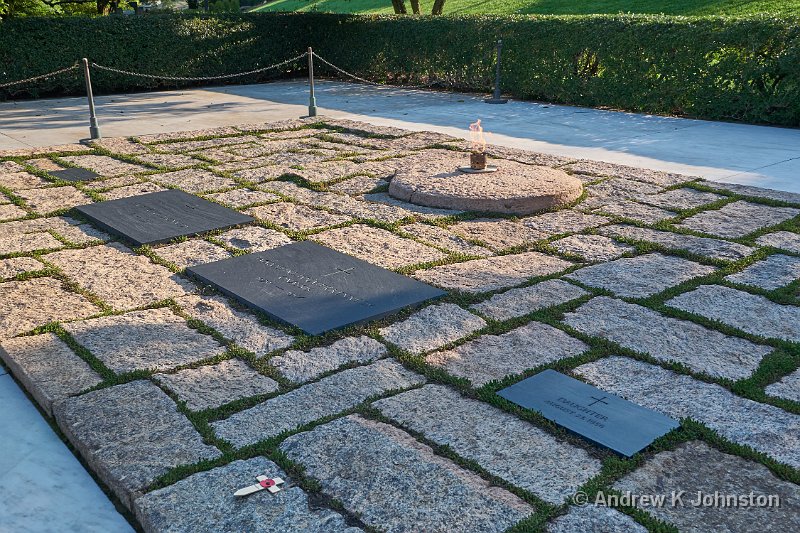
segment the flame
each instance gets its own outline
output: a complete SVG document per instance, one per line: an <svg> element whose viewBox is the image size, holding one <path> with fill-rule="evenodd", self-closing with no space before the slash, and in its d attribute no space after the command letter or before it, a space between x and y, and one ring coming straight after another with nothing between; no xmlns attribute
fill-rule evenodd
<svg viewBox="0 0 800 533"><path fill-rule="evenodd" d="M481 120L479 118L476 122L469 125L470 134L471 150L476 153L485 153L486 142L481 124Z"/></svg>

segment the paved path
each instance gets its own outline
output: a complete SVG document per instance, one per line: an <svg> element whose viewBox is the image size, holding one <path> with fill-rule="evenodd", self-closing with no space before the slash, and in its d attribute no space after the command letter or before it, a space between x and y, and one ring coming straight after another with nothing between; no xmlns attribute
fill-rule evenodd
<svg viewBox="0 0 800 533"><path fill-rule="evenodd" d="M62 155L61 161L100 173L96 182L55 185L36 176L31 167L57 169L61 164L38 156L0 166L5 202L0 207L0 356L122 505L134 511L143 531L357 531L355 525L390 531L499 531L547 523L548 533L595 530L643 533L659 519L681 530L749 532L755 522L768 531L800 531L800 368L800 276L800 194L699 181L690 176L506 150L503 155L564 169L585 183L586 197L569 209L513 219L487 216L477 219L397 201L382 193L389 175L438 162L455 169L468 154L427 149L444 143L465 149L462 139L424 132L380 139L354 134L324 133L297 120L285 131L196 132L194 141L140 135L138 143L106 143L109 154ZM342 339L299 337L240 308L225 297L207 295L181 269L222 259L240 251L268 250L304 237L381 267L398 270L450 293L410 314L349 328ZM54 521L46 512L59 513L59 529L115 531L126 526L10 379L0 377L0 531L31 530ZM675 420L689 417L707 429L678 432L620 472L618 458L590 441L558 431L489 394L544 368L554 367ZM56 214L93 200L135 197L166 186L209 197L256 218L255 223L150 248L146 256L79 221ZM551 512L589 484L606 494L611 490L664 498L671 494L778 495L779 507L639 503L636 519L613 508L573 505ZM285 479L284 491L276 497L265 491L237 500L232 494L260 473ZM386 128L329 119L327 126L350 126L355 132L388 134ZM272 459L290 460L315 482L299 484L299 468L284 471ZM234 460L252 445L268 450L264 456ZM294 291L297 275L274 280ZM36 329L58 321L58 334ZM148 491L159 478L175 483ZM449 447L446 456L425 444Z"/></svg>
<svg viewBox="0 0 800 533"><path fill-rule="evenodd" d="M388 88L322 81L317 96L320 114L357 119L415 130L432 130L465 137L467 124L481 117L492 142L543 152L698 175L715 180L800 192L800 130L663 117L519 101L497 106L485 105L477 95ZM105 136L119 136L203 128L297 117L307 112L307 90L304 81L293 81L259 85L249 85L98 97L97 102L101 128ZM0 103L0 149L61 144L76 141L88 135L87 110L83 97Z"/></svg>

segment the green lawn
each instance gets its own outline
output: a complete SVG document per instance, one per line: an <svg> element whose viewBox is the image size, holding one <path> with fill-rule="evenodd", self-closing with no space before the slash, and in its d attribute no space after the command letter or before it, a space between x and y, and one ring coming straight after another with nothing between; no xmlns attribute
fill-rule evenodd
<svg viewBox="0 0 800 533"><path fill-rule="evenodd" d="M621 12L682 15L743 15L757 13L770 13L784 15L800 15L800 0L643 0L639 1L627 0L446 0L444 14L468 14L472 13L495 14L616 14ZM392 13L391 0L276 0L258 7L253 11L313 11L343 13ZM423 13L429 13L434 0L421 0ZM406 2L407 8L410 12L410 3Z"/></svg>

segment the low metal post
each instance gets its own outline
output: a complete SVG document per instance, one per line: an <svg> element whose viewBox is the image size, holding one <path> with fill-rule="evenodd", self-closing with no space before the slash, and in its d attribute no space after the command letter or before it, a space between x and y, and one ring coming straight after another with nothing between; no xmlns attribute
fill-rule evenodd
<svg viewBox="0 0 800 533"><path fill-rule="evenodd" d="M313 55L312 47L308 47L308 64L309 86L309 97L308 116L313 117L317 116L317 108L315 96L314 74Z"/></svg>
<svg viewBox="0 0 800 533"><path fill-rule="evenodd" d="M100 139L101 135L95 112L95 107L93 98L93 94L90 76L88 58L83 58L82 61L86 87L90 117L90 139Z"/></svg>
<svg viewBox="0 0 800 533"><path fill-rule="evenodd" d="M508 102L508 99L501 98L501 60L502 40L498 40L496 47L496 76L493 97L483 100L487 103L494 104L504 104Z"/></svg>

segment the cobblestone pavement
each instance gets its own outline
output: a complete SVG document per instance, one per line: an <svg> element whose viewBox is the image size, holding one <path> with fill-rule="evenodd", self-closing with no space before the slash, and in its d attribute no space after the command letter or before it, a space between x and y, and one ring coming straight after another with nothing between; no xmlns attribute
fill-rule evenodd
<svg viewBox="0 0 800 533"><path fill-rule="evenodd" d="M0 152L0 354L6 367L40 405L95 474L145 531L556 531L560 532L695 531L751 532L754 522L774 532L800 529L800 194L720 185L694 177L489 147L495 158L551 165L580 177L585 195L561 211L517 218L425 208L395 200L385 194L395 169L468 150L463 141L440 134L414 133L349 121L320 118L107 140L94 145ZM188 279L184 268L308 239L448 290L445 299L371 323L313 338L276 323ZM503 400L495 392L549 367L682 421L682 426L631 459L623 459ZM89 225L72 208L84 203L139 195L175 187L252 215L255 223L160 245L131 248ZM726 496L771 495L781 499L781 506L692 505L697 492ZM283 477L285 491L235 500L233 490L252 484L259 473ZM45 171L68 167L90 168L102 177L90 183L57 182ZM667 496L666 504L605 500L626 493ZM685 491L684 505L669 505L674 491Z"/></svg>

